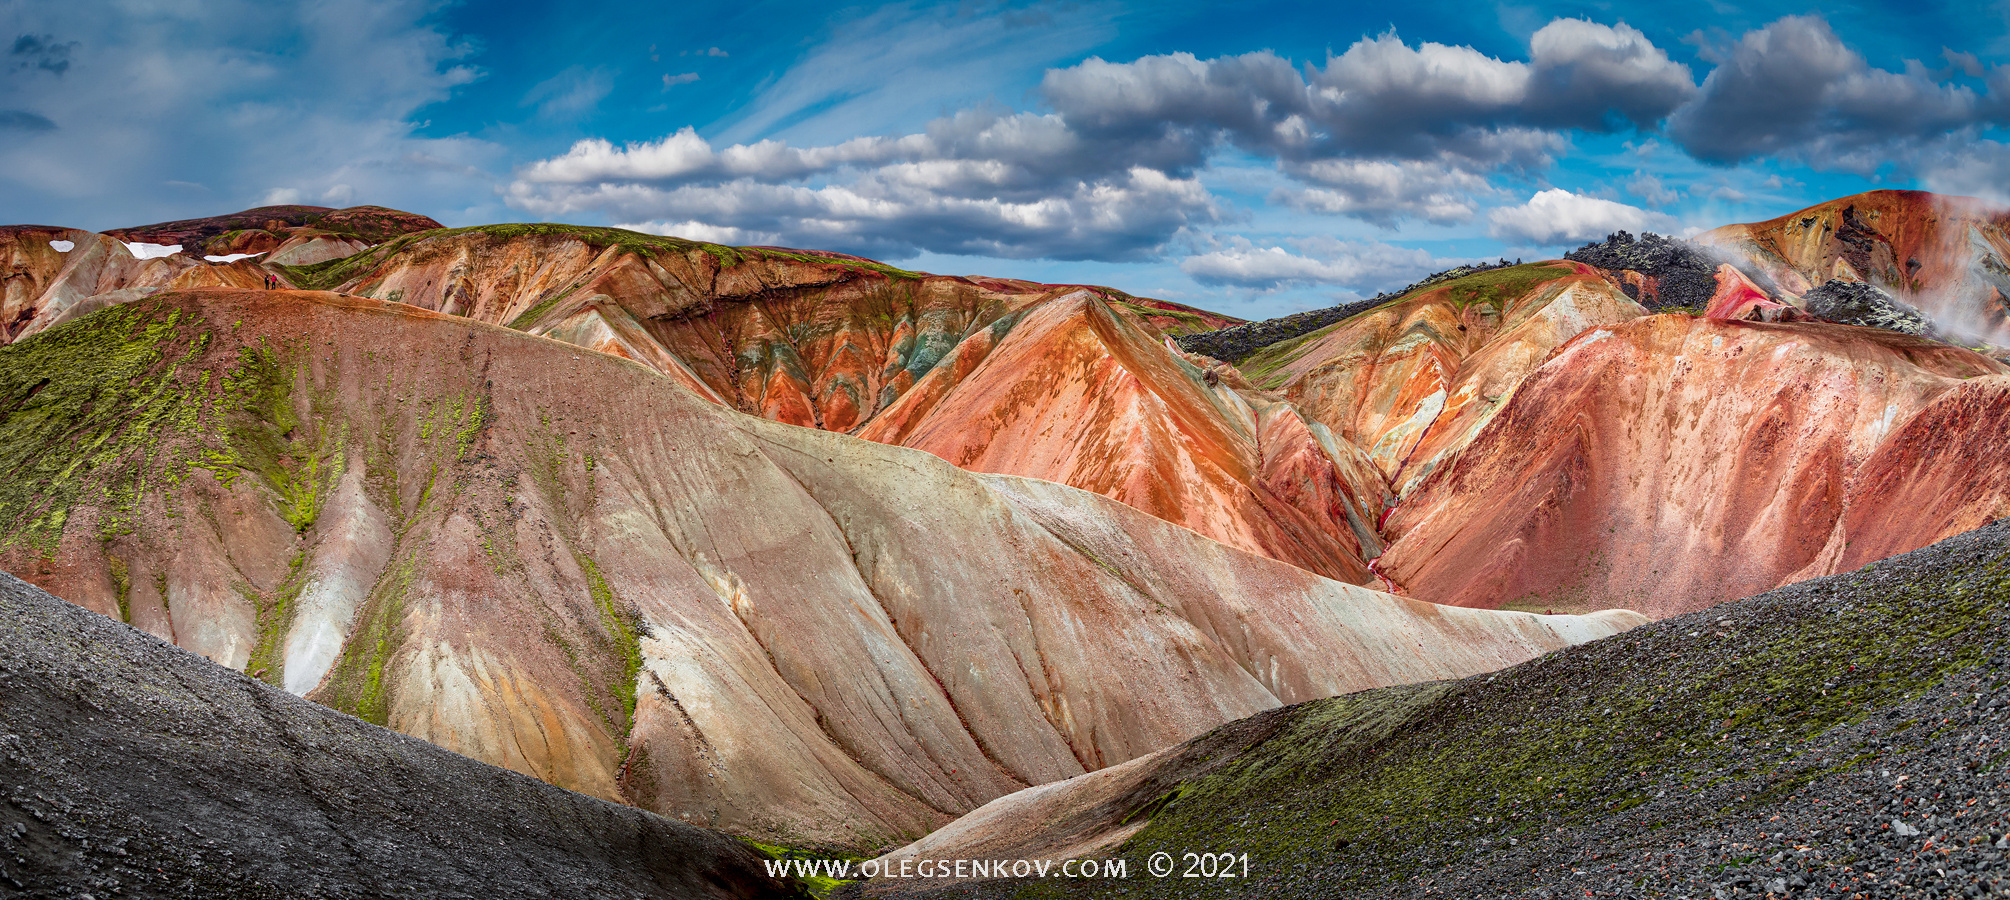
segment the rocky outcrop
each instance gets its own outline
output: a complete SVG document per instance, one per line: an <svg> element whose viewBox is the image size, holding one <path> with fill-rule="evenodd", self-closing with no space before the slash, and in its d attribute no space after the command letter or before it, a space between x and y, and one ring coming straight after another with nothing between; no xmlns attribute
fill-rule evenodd
<svg viewBox="0 0 2010 900"><path fill-rule="evenodd" d="M768 878L761 853L732 838L542 784L309 703L126 626L75 607L0 572L0 799L0 885L28 896L350 897L354 896L808 898L800 887Z"/></svg>
<svg viewBox="0 0 2010 900"><path fill-rule="evenodd" d="M1507 400L1521 380L1555 348L1587 328L1626 321L1646 313L1642 307L1616 290L1594 268L1566 262L1516 266L1451 281L1323 330L1268 348L1245 362L1241 368L1260 386L1274 389L1311 420L1327 427L1338 437L1362 448L1399 496L1455 456Z"/></svg>
<svg viewBox="0 0 2010 900"><path fill-rule="evenodd" d="M182 253L192 256L255 254L278 250L286 245L321 238L350 244L359 249L405 234L437 229L444 226L429 217L377 206L362 206L340 209L312 206L293 205L260 207L232 214L108 230L104 233L120 241L182 246ZM305 264L291 259L274 260L293 265Z"/></svg>
<svg viewBox="0 0 2010 900"><path fill-rule="evenodd" d="M1699 314L1706 310L1718 289L1717 269L1722 261L1686 241L1653 233L1643 233L1637 238L1624 230L1608 235L1604 241L1590 243L1564 255L1565 259L1590 265L1613 273L1619 289L1651 311L1683 310Z"/></svg>
<svg viewBox="0 0 2010 900"><path fill-rule="evenodd" d="M2002 498L2010 482L1989 453L1942 453L1927 461L1916 454L1933 429L1920 416L1941 420L1942 440L1973 448L2010 438L1987 405L2010 368L1972 351L1894 333L1826 325L1778 325L1662 315L1596 328L1573 339L1539 365L1458 458L1423 481L1384 522L1390 545L1377 570L1413 596L1459 605L1565 610L1624 605L1657 617L1682 613L1867 560L1843 550L1855 544L1882 555L1916 548L2006 511ZM1900 471L1920 476L1919 493L1896 503ZM1942 397L1958 390L1970 399L1933 414Z"/></svg>
<svg viewBox="0 0 2010 900"><path fill-rule="evenodd" d="M1127 765L1007 796L874 863L879 872L926 860L1122 860L1128 878L1043 878L1043 897L1191 897L1198 883L1218 897L1351 898L1499 897L1552 895L1791 896L1832 884L1854 896L1990 895L2004 890L2000 842L2010 823L1998 799L2008 790L1995 737L2010 726L2010 523L1998 523L1845 575L1823 578L1654 624L1488 675L1439 684L1388 688L1266 712ZM1021 896L1026 881L907 877L870 881L867 895L978 898ZM1153 878L1153 854L1174 867ZM1225 868L1235 877L1183 878Z"/></svg>
<svg viewBox="0 0 2010 900"><path fill-rule="evenodd" d="M1232 363L1239 363L1266 347L1324 328L1430 286L1511 265L1503 258L1496 264L1481 263L1457 266L1437 272L1401 289L1383 292L1359 301L1329 308L1299 312L1276 318L1178 335L1174 338L1181 350Z"/></svg>
<svg viewBox="0 0 2010 900"><path fill-rule="evenodd" d="M1863 282L1833 279L1803 294L1802 301L1808 312L1827 321L1843 324L1877 328L1913 335L1925 334L1929 325L1920 313L1882 289Z"/></svg>
<svg viewBox="0 0 2010 900"><path fill-rule="evenodd" d="M317 293L212 290L155 294L0 349L0 503L0 565L49 590L268 682L487 762L689 821L792 845L870 847L915 837L1002 794L1132 759L1261 709L1362 688L1487 671L1644 621L1632 613L1556 617L1442 608L1325 579L1212 541L1108 499L1053 483L963 471L929 454L749 417L698 396L648 368L572 346L399 304Z"/></svg>
<svg viewBox="0 0 2010 900"><path fill-rule="evenodd" d="M1833 280L1868 283L1915 308L1943 334L1958 342L2010 345L2010 310L2004 299L2010 292L2010 213L1978 199L1914 191L1878 190L1833 200L1764 222L1723 226L1698 236L1696 240L1750 261L1789 294L1804 295Z"/></svg>

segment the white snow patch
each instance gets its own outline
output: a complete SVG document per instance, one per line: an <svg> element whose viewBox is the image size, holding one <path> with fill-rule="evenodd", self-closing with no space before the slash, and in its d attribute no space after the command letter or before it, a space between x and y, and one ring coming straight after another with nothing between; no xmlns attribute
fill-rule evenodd
<svg viewBox="0 0 2010 900"><path fill-rule="evenodd" d="M183 248L181 244L165 245L141 242L127 242L123 244L134 257L141 260L167 257L181 252Z"/></svg>
<svg viewBox="0 0 2010 900"><path fill-rule="evenodd" d="M206 261L214 263L227 263L258 256L264 255L265 251L257 253L243 253L223 255L207 255L203 257Z"/></svg>
<svg viewBox="0 0 2010 900"><path fill-rule="evenodd" d="M48 242L52 248L60 252L66 253L71 251L75 246L74 242L66 240L52 240Z"/></svg>

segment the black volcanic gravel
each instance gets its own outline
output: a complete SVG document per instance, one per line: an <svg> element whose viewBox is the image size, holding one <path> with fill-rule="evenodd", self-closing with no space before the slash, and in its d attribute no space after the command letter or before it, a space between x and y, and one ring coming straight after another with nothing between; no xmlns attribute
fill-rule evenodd
<svg viewBox="0 0 2010 900"><path fill-rule="evenodd" d="M1915 309L1882 290L1869 284L1836 279L1829 281L1803 294L1803 301L1810 313L1836 323L1879 328L1914 335L1925 335L1929 329L1926 319Z"/></svg>
<svg viewBox="0 0 2010 900"><path fill-rule="evenodd" d="M1281 317L1251 322L1216 330L1176 335L1173 339L1182 350L1207 356L1230 363L1239 363L1268 346L1306 334L1374 309L1421 288L1474 274L1519 264L1502 259L1495 263L1482 263L1460 266L1434 273L1401 289L1379 293L1372 297L1349 304L1295 313Z"/></svg>
<svg viewBox="0 0 2010 900"><path fill-rule="evenodd" d="M1675 308L1697 310L1705 308L1717 289L1715 270L1720 261L1688 242L1653 233L1643 233L1637 238L1624 230L1608 235L1604 241L1591 243L1565 254L1564 258L1612 271L1631 270L1656 278L1658 282L1657 297L1643 299L1634 285L1622 284L1620 289L1652 310Z"/></svg>
<svg viewBox="0 0 2010 900"><path fill-rule="evenodd" d="M722 835L568 791L472 760L294 697L0 573L0 897L100 900L117 897L176 898L692 898L805 896L768 878L755 850Z"/></svg>
<svg viewBox="0 0 2010 900"><path fill-rule="evenodd" d="M1312 751L1325 763L1304 766L1308 733L1289 729L1243 753L1283 777L1192 782L1120 851L1134 874L1119 882L997 881L913 892L902 896L967 897L1644 898L1964 898L2010 896L2010 614L2010 523L2004 521L1844 575L1811 580L1545 656L1499 673L1437 685L1352 695L1356 710L1401 690L1442 692L1407 710L1393 735ZM1425 781L1474 778L1469 762L1558 775L1589 760L1626 759L1551 798L1511 778L1441 793L1471 805L1422 811L1375 806L1410 824L1377 826L1369 815L1325 825L1390 770ZM1251 878L1234 882L1140 877L1146 852L1184 843L1196 850L1252 849ZM1308 722L1344 706L1344 699L1297 706ZM1417 772L1419 760L1455 764Z"/></svg>

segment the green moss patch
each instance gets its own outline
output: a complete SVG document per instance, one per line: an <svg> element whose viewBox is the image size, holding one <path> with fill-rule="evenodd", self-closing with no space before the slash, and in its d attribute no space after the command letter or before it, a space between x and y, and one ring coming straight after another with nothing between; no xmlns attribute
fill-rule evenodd
<svg viewBox="0 0 2010 900"><path fill-rule="evenodd" d="M26 543L52 551L75 504L91 501L108 512L101 527L114 534L129 527L127 516L151 477L161 477L174 437L193 428L200 400L185 376L208 341L180 312L143 302L112 307L0 349L0 472L0 547Z"/></svg>
<svg viewBox="0 0 2010 900"><path fill-rule="evenodd" d="M504 240L526 237L567 237L577 239L597 249L614 248L646 258L701 252L711 255L722 270L759 260L789 260L874 273L893 279L914 280L925 275L869 260L766 247L734 247L612 228L551 223L512 223L432 230L405 234L353 256L306 266L280 266L292 283L304 289L330 290L361 277L425 242L473 234ZM512 323L512 327L527 327L562 298L563 294L550 298Z"/></svg>
<svg viewBox="0 0 2010 900"><path fill-rule="evenodd" d="M282 685L284 676L284 643L297 609L297 600L304 586L303 575L304 552L297 552L290 565L288 576L270 597L245 588L247 598L257 610L258 640L244 667L246 674L274 685Z"/></svg>
<svg viewBox="0 0 2010 900"><path fill-rule="evenodd" d="M2001 651L2000 620L2010 609L2010 555L1943 565L1865 571L1659 623L1488 675L1452 682L1382 689L1295 706L1287 725L1210 774L1181 783L1144 812L1152 822L1119 850L1135 873L1154 852L1248 851L1253 873L1316 872L1322 891L1366 895L1397 882L1571 828L1633 829L1644 835L1666 823L1635 821L1632 811L1672 793L1704 799L1723 821L1744 821L1815 779L1869 764L1874 754L1850 751L1854 728ZM1191 883L1127 881L1145 896L1183 896ZM1062 886L1068 896L1092 896L1097 887ZM1817 743L1840 743L1821 753L1803 753Z"/></svg>
<svg viewBox="0 0 2010 900"><path fill-rule="evenodd" d="M613 732L622 737L625 757L626 738L632 730L637 699L637 681L642 665L640 640L645 627L637 610L617 597L597 565L591 558L582 555L577 557L586 577L589 594L600 617L602 646L597 648L597 658L616 660L617 666L605 685L587 683L585 693L591 702L604 693L615 701L610 707L595 710L608 719Z"/></svg>
<svg viewBox="0 0 2010 900"><path fill-rule="evenodd" d="M323 683L319 699L323 704L379 725L387 725L392 692L387 669L408 636L404 621L406 602L419 563L415 553L397 561L393 569L379 583L357 617L360 626L353 630L340 656Z"/></svg>

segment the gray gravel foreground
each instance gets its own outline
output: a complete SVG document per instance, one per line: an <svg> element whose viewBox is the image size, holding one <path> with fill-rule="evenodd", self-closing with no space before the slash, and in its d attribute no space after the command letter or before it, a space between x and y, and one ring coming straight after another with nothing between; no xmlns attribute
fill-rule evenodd
<svg viewBox="0 0 2010 900"><path fill-rule="evenodd" d="M1385 738L1321 740L1378 709L1397 709L1395 688L1282 710L1297 718L1214 774L1180 785L1146 829L1119 849L1132 874L1121 882L997 881L942 887L880 885L900 897L1632 898L2010 898L2010 553L2010 520L1842 575L1816 579L1551 654L1501 672L1433 686L1437 698L1404 708ZM1181 849L1251 852L1251 878L1232 882L1141 878L1148 852Z"/></svg>
<svg viewBox="0 0 2010 900"><path fill-rule="evenodd" d="M0 897L100 899L117 897L172 898L740 898L805 896L794 886L768 879L757 851L729 837L561 789L463 757L292 696L0 573Z"/></svg>

